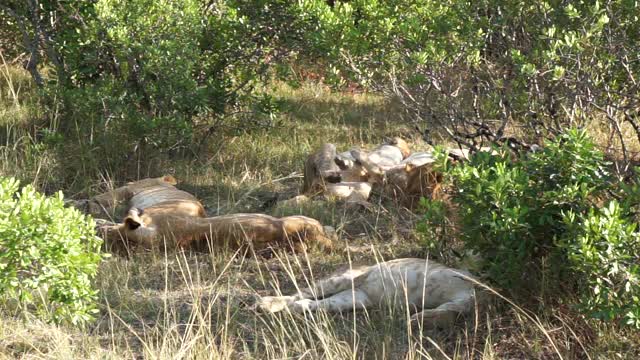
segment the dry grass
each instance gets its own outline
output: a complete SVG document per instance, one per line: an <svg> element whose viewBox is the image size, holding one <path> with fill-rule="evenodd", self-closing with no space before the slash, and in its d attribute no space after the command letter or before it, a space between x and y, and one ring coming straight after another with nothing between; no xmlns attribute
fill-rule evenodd
<svg viewBox="0 0 640 360"><path fill-rule="evenodd" d="M296 195L300 185L304 155L323 142L335 142L339 148L377 145L384 136L400 135L410 139L419 149L427 146L395 120L396 109L382 98L368 94L348 95L331 93L320 85L308 84L297 90L277 83L270 92L284 103L285 111L278 117L277 126L237 136L213 137L196 160L157 155L132 157L126 168L101 170L102 177L89 177L101 164L83 164L83 155L73 151L64 153L40 145L28 122L39 117L24 89L30 88L23 72L4 66L4 71L14 80L14 86L0 80L0 123L4 124L6 139L0 146L0 175L14 175L46 191L62 189L70 196L82 197L99 192L109 181L118 184L126 180L171 173L181 180L180 186L202 199L211 215L244 211L260 211L279 215L297 213L309 215L337 228L342 251L326 254L315 252L299 256L279 253L269 260L221 250L211 254L140 254L131 259L111 258L101 265L96 285L100 291L100 313L96 322L86 329L60 327L5 313L0 316L0 358L66 359L73 358L108 358L319 359L452 359L553 358L576 359L638 358L640 335L608 325L585 321L565 304L551 304L535 313L493 296L477 315L461 320L452 331L429 333L407 326L406 315L397 309L376 309L340 314L317 313L313 315L283 313L272 315L255 312L250 308L256 296L291 292L311 279L324 276L347 264L371 264L378 258L426 255L413 229L418 216L385 200L371 210L347 208L339 204L282 209L269 206L276 200ZM22 89L16 99L8 96L17 85Z"/></svg>

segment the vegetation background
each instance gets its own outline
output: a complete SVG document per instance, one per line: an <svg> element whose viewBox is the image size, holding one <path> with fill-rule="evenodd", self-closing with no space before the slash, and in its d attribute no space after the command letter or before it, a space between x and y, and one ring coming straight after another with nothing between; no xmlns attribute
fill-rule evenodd
<svg viewBox="0 0 640 360"><path fill-rule="evenodd" d="M638 358L640 307L635 172L640 147L639 48L640 27L638 2L629 0L516 2L497 0L322 1L208 0L93 0L89 1L9 0L0 3L0 176L16 178L47 195L62 189L67 198L86 198L126 181L172 173L181 181L180 187L202 199L210 215L251 211L277 214L306 214L337 228L343 251L329 255L314 253L299 257L281 254L269 260L241 256L228 250L210 254L140 254L131 259L112 257L101 261L93 286L97 291L97 320L82 327L44 322L3 297L0 325L0 356L11 358L542 358ZM489 259L487 281L506 297L494 296L478 315L448 332L429 334L407 327L406 316L387 309L338 315L265 315L248 309L256 295L288 292L347 263L361 264L404 256L431 256L453 266L456 251L466 247L477 249ZM325 141L343 148L378 145L385 135L409 138L415 150L431 149L431 145L466 146L473 150L489 144L528 148L534 143L547 150L521 163L505 158L479 158L465 167L447 170L452 185L481 192L453 199L462 211L462 229L478 238L456 237L437 227L448 220L434 215L438 205L426 201L427 210L416 213L378 194L373 209L356 212L340 204L282 209L271 205L297 194L305 155ZM524 236L527 247L509 248ZM8 241L2 238L0 250L6 253ZM511 281L500 282L501 268ZM472 215L496 213L497 219ZM522 285L522 272L532 277ZM477 209L466 218L464 209Z"/></svg>

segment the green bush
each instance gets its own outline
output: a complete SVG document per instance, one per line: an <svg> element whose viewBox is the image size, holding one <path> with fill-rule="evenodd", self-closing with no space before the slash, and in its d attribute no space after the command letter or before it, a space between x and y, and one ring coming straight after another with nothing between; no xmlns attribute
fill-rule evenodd
<svg viewBox="0 0 640 360"><path fill-rule="evenodd" d="M533 290L537 284L541 292L561 288L576 289L580 299L577 307L592 317L605 320L615 320L634 327L640 327L640 239L636 218L640 189L637 184L613 183L605 168L606 164L602 153L596 149L583 130L571 130L546 143L540 151L513 158L511 153L496 148L497 154L482 152L473 155L469 162L451 166L440 158L441 165L456 190L453 200L459 207L461 234L467 248L480 254L483 259L483 268L494 282L516 293L522 290ZM425 217L417 230L428 236L433 234L434 222L440 215L438 211ZM597 209L597 203L606 196L604 190L612 190L622 201L611 201L603 209ZM431 210L437 209L432 202L425 202Z"/></svg>
<svg viewBox="0 0 640 360"><path fill-rule="evenodd" d="M529 125L521 128L531 136L556 135L571 126L585 126L592 122L608 121L613 129L611 133L623 143L626 139L617 128L621 120L628 122L640 133L640 119L636 110L636 80L640 71L640 62L634 60L640 43L640 25L635 2L622 0L560 2L556 1L527 2L496 0L469 1L443 0L336 1L331 7L325 0L299 0L298 5L301 18L314 25L313 30L304 33L308 51L331 65L329 78L349 78L373 89L394 95L403 106L405 121L421 124L431 130L446 126L447 133L465 142L501 139L505 125L495 125L495 119L506 125L513 121ZM491 125L493 133L486 130Z"/></svg>
<svg viewBox="0 0 640 360"><path fill-rule="evenodd" d="M543 260L551 267L549 273L558 277L566 262L562 250L557 244L557 240L567 231L562 214L569 211L578 214L586 214L597 197L609 183L602 153L597 150L583 131L571 130L544 145L541 151L524 155L518 159L512 159L509 152L500 150L498 156L487 152L481 152L472 157L469 162L448 169L448 175L457 189L454 200L459 207L462 235L467 247L481 254L486 261L485 268L491 278L500 285L511 288L532 283L533 269L539 270Z"/></svg>
<svg viewBox="0 0 640 360"><path fill-rule="evenodd" d="M61 191L51 198L35 191L30 185L19 190L19 182L14 179L0 178L0 298L5 305L17 300L22 310L35 309L39 316L58 323L67 322L74 324L82 324L91 319L96 310L95 302L96 294L91 282L95 275L101 258L100 251L101 240L95 235L94 221L73 208L65 208Z"/></svg>
<svg viewBox="0 0 640 360"><path fill-rule="evenodd" d="M446 205L443 201L424 198L420 198L420 211L424 214L421 222L417 226L416 230L422 235L422 245L428 250L433 252L442 253L442 249L440 245L445 243L446 237L448 234L448 215Z"/></svg>
<svg viewBox="0 0 640 360"><path fill-rule="evenodd" d="M609 205L599 210L592 209L586 214L580 215L570 211L564 214L564 222L569 230L561 243L566 249L574 273L580 275L582 293L581 308L595 318L606 320L619 320L628 325L640 328L640 237L636 223L630 221L628 209L621 205L616 201L611 201Z"/></svg>
<svg viewBox="0 0 640 360"><path fill-rule="evenodd" d="M9 19L13 25L22 24L27 28L20 46L33 53L30 71L47 105L51 107L53 127L71 141L73 132L80 132L79 141L101 150L109 150L103 143L117 141L122 153L147 144L166 152L185 148L199 141L193 137L203 133L208 135L230 127L250 130L254 124L248 121L238 121L226 126L241 114L255 113L271 115L278 109L264 106L264 89L261 85L268 77L271 64L284 57L293 49L297 30L289 10L292 5L285 1L240 1L230 0L210 1L94 0L79 2L52 0L33 2L10 0L6 6L0 6L0 19ZM0 35L14 29L0 25ZM46 32L45 39L37 39L38 32ZM43 64L53 71L40 73ZM91 132L93 136L85 138L84 134Z"/></svg>

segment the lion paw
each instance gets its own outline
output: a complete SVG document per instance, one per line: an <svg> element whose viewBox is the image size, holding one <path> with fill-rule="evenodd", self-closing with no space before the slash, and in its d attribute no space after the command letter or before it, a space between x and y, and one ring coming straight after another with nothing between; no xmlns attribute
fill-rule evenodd
<svg viewBox="0 0 640 360"><path fill-rule="evenodd" d="M302 300L295 301L292 305L292 310L299 312L304 312L312 310L311 307L312 303L314 303L314 300L308 299L300 299Z"/></svg>
<svg viewBox="0 0 640 360"><path fill-rule="evenodd" d="M272 313L278 312L283 310L288 307L290 301L289 297L283 296L267 296L259 299L254 307L254 309Z"/></svg>

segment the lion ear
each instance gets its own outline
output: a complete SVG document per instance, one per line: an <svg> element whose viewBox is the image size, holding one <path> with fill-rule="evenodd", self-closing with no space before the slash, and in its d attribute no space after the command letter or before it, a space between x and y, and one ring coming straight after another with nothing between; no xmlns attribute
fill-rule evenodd
<svg viewBox="0 0 640 360"><path fill-rule="evenodd" d="M178 182L176 178L174 176L170 175L165 175L162 179L163 181L172 185L176 185Z"/></svg>
<svg viewBox="0 0 640 360"><path fill-rule="evenodd" d="M129 216L128 217L124 219L124 224L126 228L130 230L134 230L138 229L141 225L140 221L139 223L139 218L137 219L133 217Z"/></svg>
<svg viewBox="0 0 640 360"><path fill-rule="evenodd" d="M347 170L348 168L348 166L345 160L337 156L334 159L334 163L338 166L340 170Z"/></svg>
<svg viewBox="0 0 640 360"><path fill-rule="evenodd" d="M405 166L405 171L408 173L414 170L416 166L415 165L411 163L407 163Z"/></svg>
<svg viewBox="0 0 640 360"><path fill-rule="evenodd" d="M127 229L131 230L135 230L141 226L142 226L142 220L140 219L140 215L142 215L142 210L139 209L134 207L135 208L130 209L127 216L124 220L124 224Z"/></svg>

